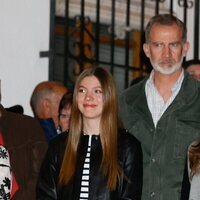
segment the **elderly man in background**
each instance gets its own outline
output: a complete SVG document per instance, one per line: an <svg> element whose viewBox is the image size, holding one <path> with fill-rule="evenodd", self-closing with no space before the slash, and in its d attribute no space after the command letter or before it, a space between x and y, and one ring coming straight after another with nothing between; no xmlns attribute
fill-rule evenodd
<svg viewBox="0 0 200 200"><path fill-rule="evenodd" d="M58 109L60 101L64 94L68 91L66 87L62 84L58 82L52 81L45 81L40 83L35 87L35 88L32 94L30 102L33 112L35 116L39 121L44 130L47 141L48 141L54 137L58 134L57 130L58 126Z"/></svg>

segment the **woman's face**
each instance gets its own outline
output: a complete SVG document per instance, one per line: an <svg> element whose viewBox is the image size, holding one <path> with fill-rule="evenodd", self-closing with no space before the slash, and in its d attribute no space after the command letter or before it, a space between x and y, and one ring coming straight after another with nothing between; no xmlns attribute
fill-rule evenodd
<svg viewBox="0 0 200 200"><path fill-rule="evenodd" d="M103 97L101 84L95 76L87 76L81 81L78 89L77 100L78 107L83 116L84 119L98 119L98 121L101 117L102 112L103 108Z"/></svg>
<svg viewBox="0 0 200 200"><path fill-rule="evenodd" d="M64 107L59 114L59 124L61 128L62 133L63 132L68 130L69 129L69 125L71 113L71 106L66 106L68 107Z"/></svg>

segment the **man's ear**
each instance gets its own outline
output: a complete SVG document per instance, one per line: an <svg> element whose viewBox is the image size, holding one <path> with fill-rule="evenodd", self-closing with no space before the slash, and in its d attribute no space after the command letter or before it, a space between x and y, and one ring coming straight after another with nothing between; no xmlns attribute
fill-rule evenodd
<svg viewBox="0 0 200 200"><path fill-rule="evenodd" d="M186 56L190 46L189 42L188 41L184 43L183 48L183 56L185 57Z"/></svg>
<svg viewBox="0 0 200 200"><path fill-rule="evenodd" d="M42 105L43 103L43 108L45 113L48 114L50 109L50 103L49 99L46 98L44 99Z"/></svg>
<svg viewBox="0 0 200 200"><path fill-rule="evenodd" d="M149 57L150 57L149 47L150 46L146 43L143 44L143 49L146 56Z"/></svg>

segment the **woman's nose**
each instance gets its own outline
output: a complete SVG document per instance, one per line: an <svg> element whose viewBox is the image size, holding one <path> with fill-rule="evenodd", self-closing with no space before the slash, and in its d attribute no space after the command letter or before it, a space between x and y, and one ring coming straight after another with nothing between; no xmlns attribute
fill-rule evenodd
<svg viewBox="0 0 200 200"><path fill-rule="evenodd" d="M88 93L87 92L85 99L88 101L93 99L93 98L92 94Z"/></svg>

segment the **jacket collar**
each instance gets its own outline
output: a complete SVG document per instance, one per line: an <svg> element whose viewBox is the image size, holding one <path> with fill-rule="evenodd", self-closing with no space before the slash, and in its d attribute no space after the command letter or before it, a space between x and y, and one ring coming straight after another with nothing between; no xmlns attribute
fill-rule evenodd
<svg viewBox="0 0 200 200"><path fill-rule="evenodd" d="M200 82L191 77L186 71L184 71L184 75L185 77L183 81L181 89L178 95L177 96L178 99L184 103L188 103L192 101L193 99L197 94L197 92L200 88Z"/></svg>
<svg viewBox="0 0 200 200"><path fill-rule="evenodd" d="M184 80L183 80L181 88L178 94L172 103L167 109L164 114L167 114L172 112L182 107L183 105L188 104L192 102L196 95L198 95L200 88L200 82L199 82L195 80L185 71L184 72ZM145 79L133 90L130 94L127 99L127 103L128 103L130 107L129 108L135 110L132 113L133 116L135 112L142 116L145 121L153 123L152 119L151 114L148 108L147 101L145 93L145 86L147 79ZM133 100L135 97L135 101Z"/></svg>

